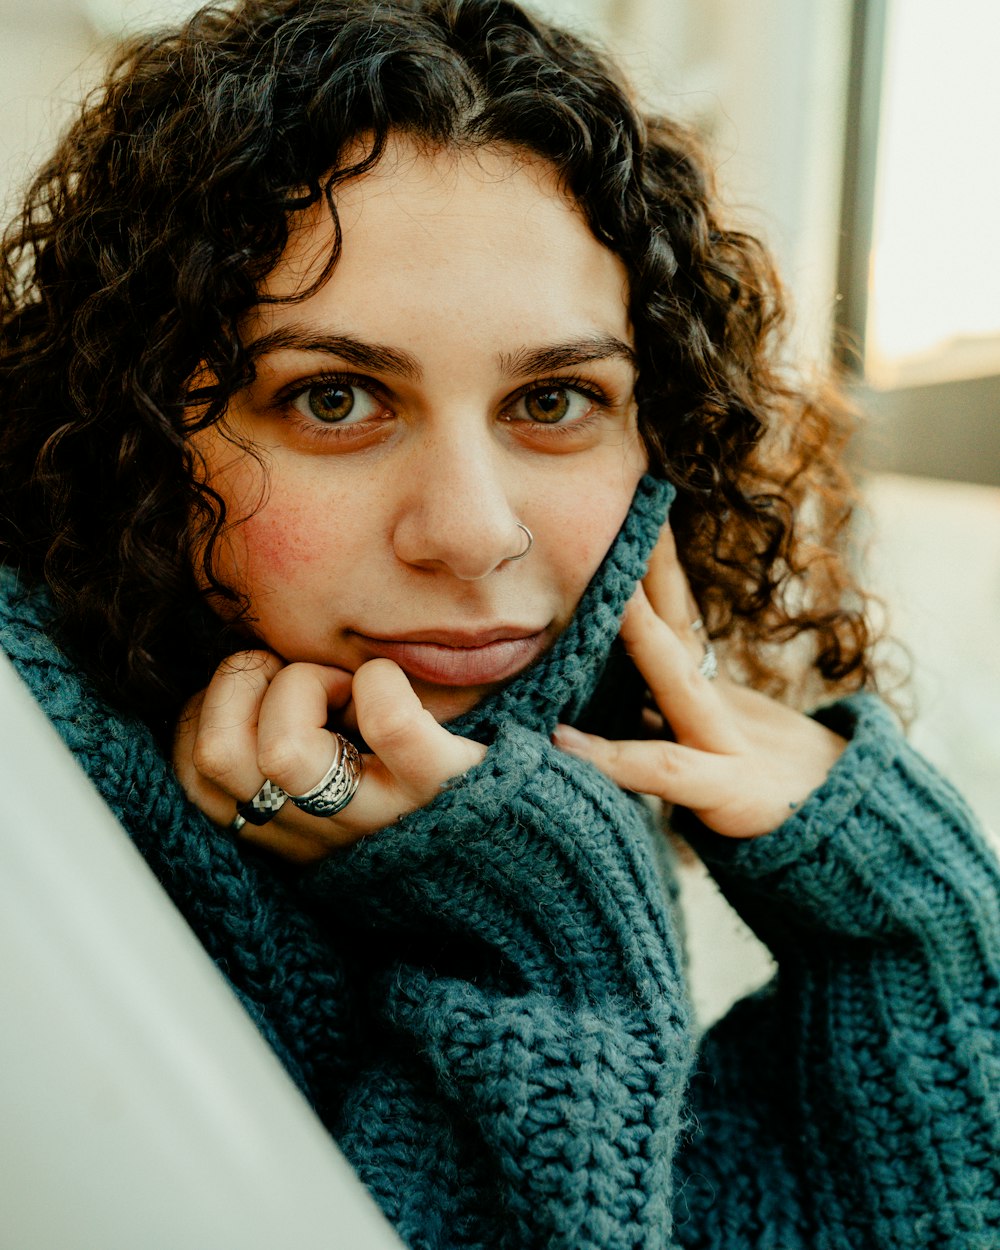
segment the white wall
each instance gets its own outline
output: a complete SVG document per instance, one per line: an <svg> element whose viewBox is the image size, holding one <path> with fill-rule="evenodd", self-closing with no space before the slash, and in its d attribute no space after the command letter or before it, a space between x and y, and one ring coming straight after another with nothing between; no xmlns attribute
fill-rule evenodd
<svg viewBox="0 0 1000 1250"><path fill-rule="evenodd" d="M25 183L34 167L50 152L54 136L70 115L88 76L87 61L96 44L93 32L81 11L60 7L55 0L41 0L28 6L5 0L0 7L0 197L9 210L18 188Z"/></svg>
<svg viewBox="0 0 1000 1250"><path fill-rule="evenodd" d="M707 135L718 166L720 185L735 222L762 237L774 253L797 310L796 356L826 361L835 296L851 0L604 0L539 0L540 11L600 35L613 47L651 106L694 122Z"/></svg>

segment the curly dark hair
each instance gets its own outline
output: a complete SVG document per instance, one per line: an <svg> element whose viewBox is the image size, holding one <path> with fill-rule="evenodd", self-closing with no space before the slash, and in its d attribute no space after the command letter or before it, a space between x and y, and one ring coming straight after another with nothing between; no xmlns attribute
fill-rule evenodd
<svg viewBox="0 0 1000 1250"><path fill-rule="evenodd" d="M0 322L0 466L6 494L0 518L0 558L51 590L65 644L114 701L162 727L233 643L227 627L204 609L204 587L233 596L213 575L213 553L227 522L223 503L200 478L189 434L222 418L229 397L251 380L254 365L237 329L287 245L290 214L325 197L334 220L337 183L373 167L393 131L439 146L513 145L549 160L595 233L627 266L639 368L637 410L652 465L679 488L672 516L679 550L713 636L728 640L728 654L755 686L794 697L781 645L798 638L811 645L799 673L830 692L872 682L865 602L840 554L853 503L841 459L851 413L833 388L807 394L780 366L784 298L770 260L756 240L721 224L707 167L693 134L668 119L642 117L607 57L504 0L246 0L203 9L180 29L129 42L29 189L24 210L4 236ZM337 263L338 243L313 291ZM193 377L214 380L191 395Z"/></svg>

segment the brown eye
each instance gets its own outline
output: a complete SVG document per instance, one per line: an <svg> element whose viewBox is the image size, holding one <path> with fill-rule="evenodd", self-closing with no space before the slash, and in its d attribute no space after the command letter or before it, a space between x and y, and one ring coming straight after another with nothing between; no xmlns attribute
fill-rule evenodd
<svg viewBox="0 0 1000 1250"><path fill-rule="evenodd" d="M546 424L556 423L564 419L570 410L571 392L565 389L552 389L530 393L524 397L525 412L531 420Z"/></svg>
<svg viewBox="0 0 1000 1250"><path fill-rule="evenodd" d="M357 424L378 414L381 410L381 403L372 393L362 386L332 379L327 381L319 381L305 387L292 399L292 406L301 416L326 425Z"/></svg>
<svg viewBox="0 0 1000 1250"><path fill-rule="evenodd" d="M535 390L523 392L508 411L507 420L527 421L531 424L558 427L562 428L580 425L599 408L606 407L606 403L590 393L573 386L541 386Z"/></svg>
<svg viewBox="0 0 1000 1250"><path fill-rule="evenodd" d="M352 411L355 405L355 398L353 388L341 385L327 385L313 386L305 393L310 413L318 419L325 422L336 422L344 420Z"/></svg>

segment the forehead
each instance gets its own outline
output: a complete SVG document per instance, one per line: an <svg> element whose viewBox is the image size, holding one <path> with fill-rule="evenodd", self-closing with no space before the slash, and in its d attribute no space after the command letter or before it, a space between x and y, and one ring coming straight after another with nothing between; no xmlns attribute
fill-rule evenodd
<svg viewBox="0 0 1000 1250"><path fill-rule="evenodd" d="M431 150L397 138L373 170L336 188L335 200L343 238L341 256L326 286L302 303L262 305L254 320L271 329L287 317L299 318L313 304L363 332L369 322L380 334L418 319L457 314L495 320L517 318L525 332L558 315L561 321L627 333L628 282L623 262L593 236L578 205L562 190L555 170L541 159L511 148L481 148L470 151ZM320 274L334 244L334 227L325 205L314 206L294 218L287 250L264 286L267 294L281 298L301 292Z"/></svg>

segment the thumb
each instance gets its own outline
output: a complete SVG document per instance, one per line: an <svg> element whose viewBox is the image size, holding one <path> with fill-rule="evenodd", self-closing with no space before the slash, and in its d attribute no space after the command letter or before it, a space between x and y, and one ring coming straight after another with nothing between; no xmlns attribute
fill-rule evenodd
<svg viewBox="0 0 1000 1250"><path fill-rule="evenodd" d="M365 662L354 675L353 699L360 731L365 741L397 783L421 802L428 802L445 782L467 771L485 757L486 746L451 733L437 722L429 711L423 707L402 669L391 660L380 658Z"/></svg>

